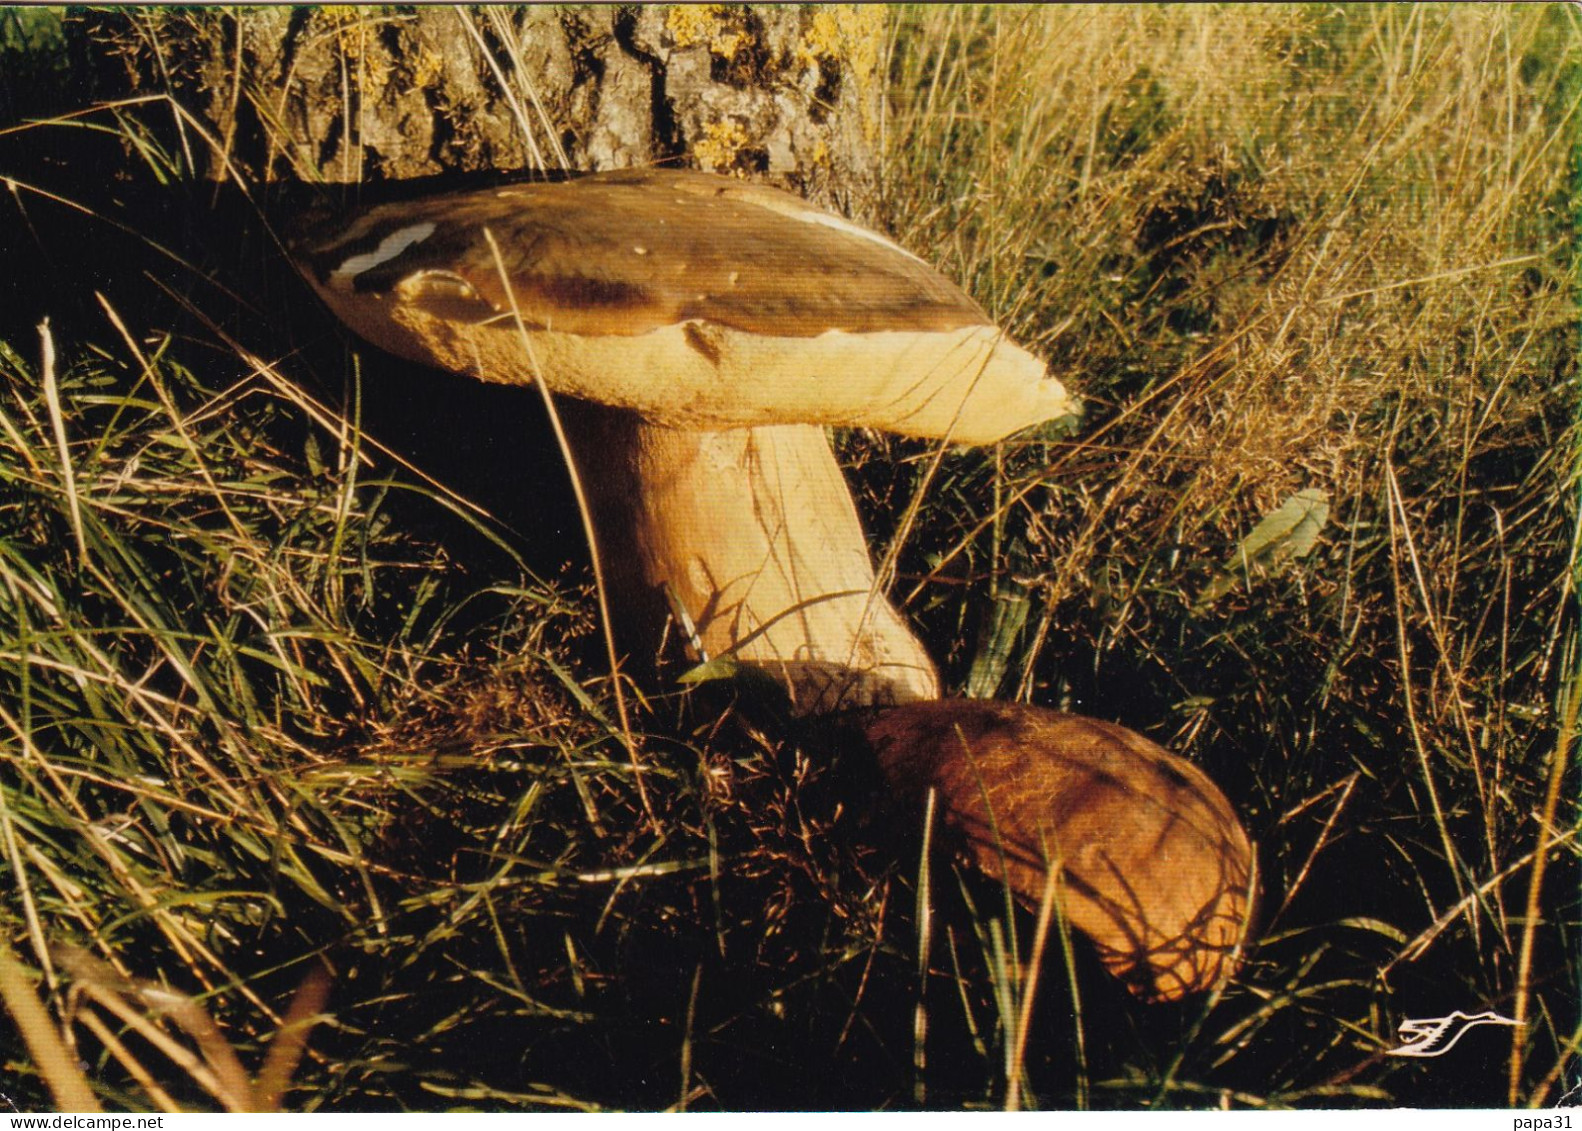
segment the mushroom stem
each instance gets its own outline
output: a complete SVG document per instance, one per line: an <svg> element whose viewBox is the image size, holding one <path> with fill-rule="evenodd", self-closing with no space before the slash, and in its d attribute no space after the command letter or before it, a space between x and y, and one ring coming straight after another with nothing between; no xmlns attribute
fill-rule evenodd
<svg viewBox="0 0 1582 1131"><path fill-rule="evenodd" d="M690 618L707 658L728 657L767 674L782 685L799 715L936 698L940 690L934 664L895 609L875 590L875 578L859 518L821 428L802 424L712 431L679 429L647 422L633 413L570 400L560 402L567 437L589 493L606 579L623 611L622 643L638 657L655 652L662 635L669 595Z"/></svg>

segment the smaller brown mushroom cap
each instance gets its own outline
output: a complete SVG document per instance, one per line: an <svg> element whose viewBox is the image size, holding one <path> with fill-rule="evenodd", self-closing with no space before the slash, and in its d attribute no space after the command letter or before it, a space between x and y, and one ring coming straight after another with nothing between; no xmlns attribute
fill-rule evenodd
<svg viewBox="0 0 1582 1131"><path fill-rule="evenodd" d="M908 703L878 712L865 728L885 775L897 792L916 801L935 788L948 825L962 835L975 865L990 876L1002 876L1022 902L1037 906L1052 862L1061 869L1060 895L1067 920L1095 943L1104 965L1144 998L1166 1002L1214 988L1232 973L1250 920L1254 869L1252 848L1225 796L1201 770L1133 731L1111 723L1013 703L957 700Z"/></svg>
<svg viewBox="0 0 1582 1131"><path fill-rule="evenodd" d="M306 277L337 314L362 335L409 359L492 381L526 384L540 377L556 392L635 411L651 423L686 429L722 429L793 423L874 428L980 444L1076 410L1074 403L1038 359L1012 342L965 293L917 257L883 237L779 190L734 179L678 170L634 169L586 176L570 181L448 194L363 209L351 222L306 232L294 249ZM487 228L500 251L499 264L484 234Z"/></svg>

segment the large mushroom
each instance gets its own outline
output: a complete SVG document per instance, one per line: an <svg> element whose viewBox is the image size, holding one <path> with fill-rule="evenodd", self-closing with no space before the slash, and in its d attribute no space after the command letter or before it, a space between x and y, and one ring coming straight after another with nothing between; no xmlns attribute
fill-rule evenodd
<svg viewBox="0 0 1582 1131"><path fill-rule="evenodd" d="M938 697L937 675L930 658L877 587L858 516L820 426L864 426L960 442L985 443L1075 409L1041 362L1009 340L976 303L927 264L885 238L773 188L701 173L646 168L370 207L328 231L310 231L296 249L305 275L332 309L362 336L399 356L489 381L542 384L567 398L562 415L598 533L598 554L625 616L627 648L652 653L668 614L692 621L704 652L762 669L781 682L800 713Z"/></svg>

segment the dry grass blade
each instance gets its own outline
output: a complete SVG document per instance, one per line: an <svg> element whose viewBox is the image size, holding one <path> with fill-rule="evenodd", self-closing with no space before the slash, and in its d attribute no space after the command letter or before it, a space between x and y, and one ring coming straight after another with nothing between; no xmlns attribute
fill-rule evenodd
<svg viewBox="0 0 1582 1131"><path fill-rule="evenodd" d="M315 966L299 987L268 1049L256 1084L250 1078L227 1039L204 1008L185 995L154 983L126 978L86 952L71 946L55 947L56 959L73 979L73 994L105 1010L161 1053L232 1112L276 1112L305 1050L308 1036L327 997L330 983L326 969ZM89 1008L79 1005L76 1019L87 1027L164 1111L181 1110L141 1059ZM197 1057L167 1034L160 1022L166 1017L173 1021L199 1049Z"/></svg>
<svg viewBox="0 0 1582 1131"><path fill-rule="evenodd" d="M458 19L479 49L479 53L493 74L500 89L504 92L523 142L528 148L534 168L542 172L549 169L567 170L573 167L562 145L559 132L545 110L531 77L532 71L520 58L516 35L498 9L486 8L483 12L492 33L502 42L508 45L512 64L509 77L494 52L490 50L478 25L475 13L460 5L455 8ZM517 86L524 88L535 113L531 117L521 101ZM541 130L554 161L552 165L547 159L539 140Z"/></svg>
<svg viewBox="0 0 1582 1131"><path fill-rule="evenodd" d="M76 543L80 562L88 562L88 552L83 531L78 492L75 480L59 395L54 342L47 319L38 326L41 350L41 371L44 394L56 445L64 494L68 504L72 532Z"/></svg>
<svg viewBox="0 0 1582 1131"><path fill-rule="evenodd" d="M933 900L931 860L937 803L937 792L931 788L927 793L923 813L923 832L919 859L915 914L918 934L917 999L913 1012L912 1092L914 1103L921 1106L928 1100L926 1086L928 1015L926 1000L930 958L933 942Z"/></svg>
<svg viewBox="0 0 1582 1131"><path fill-rule="evenodd" d="M183 1111L182 1107L137 1055L133 1053L120 1038L125 1029L118 1032L93 1010L77 1009L72 1020L84 1027L103 1047L126 1072L129 1079L145 1093L153 1106L161 1111L174 1114Z"/></svg>
<svg viewBox="0 0 1582 1131"><path fill-rule="evenodd" d="M268 1048L254 1088L257 1110L268 1112L281 1110L285 1094L306 1050L309 1036L327 1001L332 982L328 969L321 965L313 965L300 984Z"/></svg>
<svg viewBox="0 0 1582 1131"><path fill-rule="evenodd" d="M688 999L682 1034L680 1061L680 1091L675 1110L686 1112L692 1096L694 1026L703 971L701 965L694 969Z"/></svg>
<svg viewBox="0 0 1582 1131"><path fill-rule="evenodd" d="M1582 706L1582 654L1573 657L1572 673L1563 686L1560 708L1560 722L1550 763L1547 785L1537 825L1537 844L1533 853L1517 967L1512 1042L1508 1062L1508 1086L1507 1101L1513 1108L1520 1100L1526 1042L1524 1031L1529 1019L1534 942L1543 914L1541 899L1545 875L1551 851L1570 835L1556 828L1556 817L1559 810L1568 760L1577 740L1579 710Z"/></svg>
<svg viewBox="0 0 1582 1131"><path fill-rule="evenodd" d="M590 552L601 625L605 641L610 674L610 685L620 725L620 736L630 761L636 787L644 809L656 832L661 831L644 783L644 773L630 722L601 555L590 505L582 483L582 469L578 467L547 383L540 378L534 382L543 400L576 497L585 539ZM502 289L510 301L512 313L523 350L535 371L538 364L504 261L492 231L485 227L484 234L497 268Z"/></svg>
<svg viewBox="0 0 1582 1131"><path fill-rule="evenodd" d="M1305 800L1298 806L1282 816L1282 822L1289 820L1330 794L1338 792L1338 796L1313 844L1293 878L1287 886L1280 907L1270 916L1264 926L1265 930L1272 929L1291 902L1303 887L1319 854L1329 842L1336 825L1357 783L1358 775L1353 773L1341 782L1329 787L1319 794Z"/></svg>
<svg viewBox="0 0 1582 1131"><path fill-rule="evenodd" d="M48 1013L38 999L23 969L8 946L0 946L0 998L23 1036L33 1061L49 1088L59 1110L71 1112L98 1112L103 1110L75 1058L61 1040Z"/></svg>
<svg viewBox="0 0 1582 1131"><path fill-rule="evenodd" d="M109 1012L170 1059L231 1112L259 1111L250 1077L209 1014L188 996L154 983L127 979L88 953L74 947L60 946L53 948L57 962L73 977L74 990ZM158 1023L167 1016L197 1044L198 1058L169 1036Z"/></svg>
<svg viewBox="0 0 1582 1131"><path fill-rule="evenodd" d="M1061 868L1058 858L1051 858L1046 875L1045 885L1038 902L1038 914L1031 952L1025 967L1025 977L1020 992L1020 1007L1015 1022L1011 1059L1013 1069L1008 1082L1006 1110L1017 1111L1022 1107L1022 1082L1025 1078L1025 1063L1039 978L1043 965L1051 924L1056 915L1061 881Z"/></svg>

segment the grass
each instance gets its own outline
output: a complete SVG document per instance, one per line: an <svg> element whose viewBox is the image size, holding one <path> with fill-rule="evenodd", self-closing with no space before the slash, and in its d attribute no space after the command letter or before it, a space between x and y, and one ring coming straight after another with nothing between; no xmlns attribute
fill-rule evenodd
<svg viewBox="0 0 1582 1131"><path fill-rule="evenodd" d="M1532 1023L1512 1062L1572 1056L1577 1008L1570 975L1549 985L1548 1006L1527 1010L1538 858L1574 859L1575 818L1539 801L1562 781L1571 738L1557 717L1573 613L1576 293L1574 144L1578 99L1573 12L1512 21L1490 10L1267 8L1222 13L1173 9L943 10L919 15L902 88L921 94L896 115L898 214L917 218L910 243L945 248L950 268L1089 398L1088 424L1077 442L1030 443L998 453L993 470L965 456L950 484L964 519L909 548L913 596L977 589L1026 609L1000 692L1072 705L1147 728L1198 759L1245 805L1263 850L1270 931L1254 962L1299 975L1242 1003L1241 1043L1284 1045L1292 1058L1268 1077L1297 1093L1350 1071L1362 1050L1448 991ZM1248 531L1304 489L1329 501L1323 542L1231 587L1214 583ZM997 619L942 600L927 612L960 647L955 668L962 679ZM1574 894L1564 881L1540 896L1561 955L1574 941ZM1294 1012L1322 1019L1313 1044L1273 1036ZM1509 1101L1554 1099L1558 1079L1511 1088ZM1334 989L1315 993L1315 975L1329 969Z"/></svg>
<svg viewBox="0 0 1582 1131"><path fill-rule="evenodd" d="M769 725L718 694L644 689L632 720L656 825L645 818L611 692L571 505L551 456L533 465L520 436L548 425L530 403L354 354L281 263L249 203L192 182L170 104L158 100L61 119L70 88L49 22L6 12L0 110L46 123L0 132L9 196L0 260L17 289L0 311L0 923L19 968L105 1107L397 1108L1556 1105L1578 1086L1576 725L1577 153L1582 77L1576 10L1547 7L928 8L900 12L893 31L885 211L896 234L959 280L1086 399L1083 429L946 455L876 435L840 437L878 554L895 550L896 588L954 686L1118 719L1192 757L1226 788L1259 845L1265 908L1247 971L1220 995L1170 1008L1131 1003L1054 917L1020 913L994 885L927 860L913 815L886 813L864 760L826 729ZM1461 1010L1521 1017L1525 1029L1477 1029L1440 1062L1387 1058L1399 1021ZM6 1101L21 1111L50 1104L36 1045L2 1032ZM1255 549L1248 535L1294 498L1323 499L1321 528ZM286 1091L282 1065L309 1012L318 1020ZM904 543L888 543L923 477L929 486ZM199 1016L261 1086L241 1085ZM297 997L328 971L323 1007ZM117 186L83 170L122 168Z"/></svg>

